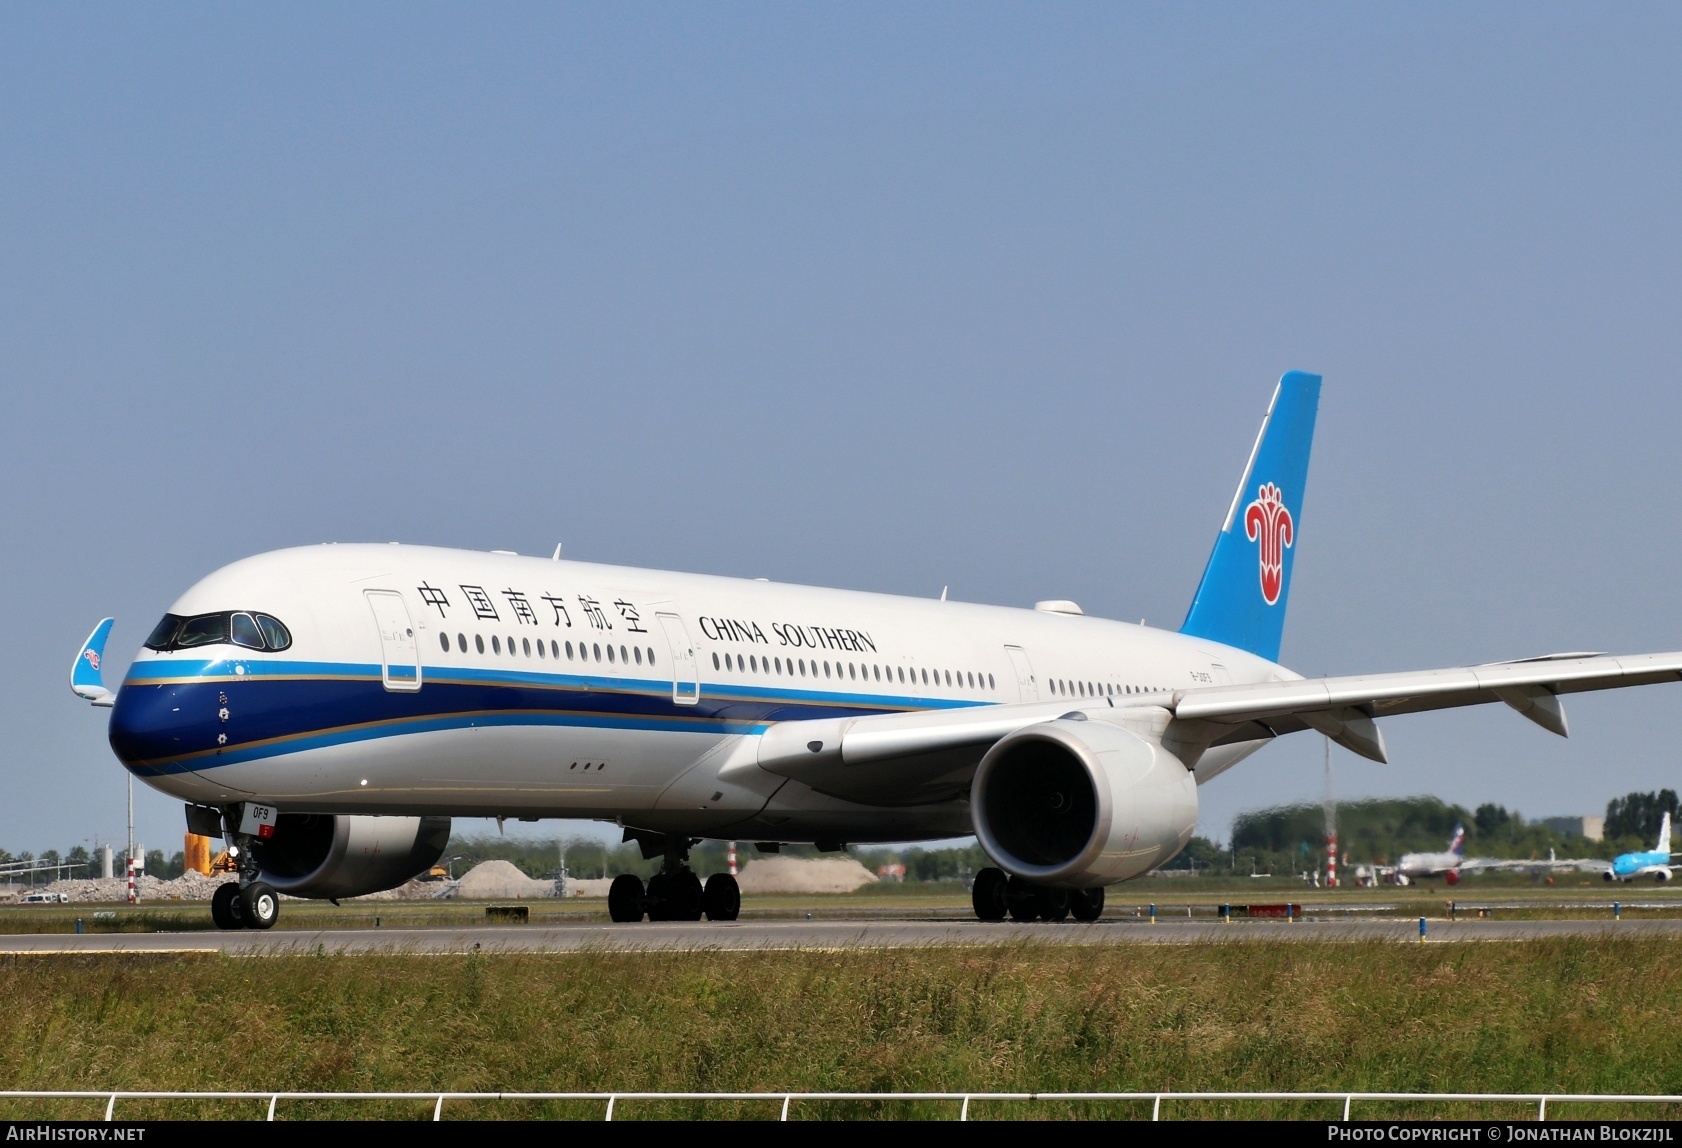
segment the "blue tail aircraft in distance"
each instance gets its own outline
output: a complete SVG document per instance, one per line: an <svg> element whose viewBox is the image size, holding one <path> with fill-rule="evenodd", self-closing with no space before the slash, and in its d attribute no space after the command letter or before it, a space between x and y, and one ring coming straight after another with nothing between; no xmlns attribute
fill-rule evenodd
<svg viewBox="0 0 1682 1148"><path fill-rule="evenodd" d="M1662 818L1657 842L1654 850L1625 853L1617 856L1603 872L1604 879L1609 882L1627 882L1642 877L1649 877L1660 883L1669 881L1673 875L1670 814L1666 812Z"/></svg>

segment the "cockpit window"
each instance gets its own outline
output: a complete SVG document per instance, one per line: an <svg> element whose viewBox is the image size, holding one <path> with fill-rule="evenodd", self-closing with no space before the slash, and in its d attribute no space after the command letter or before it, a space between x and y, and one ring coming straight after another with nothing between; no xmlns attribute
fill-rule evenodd
<svg viewBox="0 0 1682 1148"><path fill-rule="evenodd" d="M200 615L186 618L167 614L146 640L145 647L161 652L229 643L256 650L279 651L288 648L292 642L290 633L279 620L269 615L243 611Z"/></svg>
<svg viewBox="0 0 1682 1148"><path fill-rule="evenodd" d="M256 649L264 649L264 639L253 617L246 613L234 613L231 618L231 639L234 644Z"/></svg>
<svg viewBox="0 0 1682 1148"><path fill-rule="evenodd" d="M280 651L290 647L292 640L289 631L277 618L259 613L255 619L266 641L266 648L272 651Z"/></svg>
<svg viewBox="0 0 1682 1148"><path fill-rule="evenodd" d="M162 650L169 648L173 638L183 619L173 614L166 614L145 641L144 645L148 648Z"/></svg>
<svg viewBox="0 0 1682 1148"><path fill-rule="evenodd" d="M225 614L199 616L187 619L176 634L173 644L178 648L188 648L217 643L227 642L229 633L229 616Z"/></svg>

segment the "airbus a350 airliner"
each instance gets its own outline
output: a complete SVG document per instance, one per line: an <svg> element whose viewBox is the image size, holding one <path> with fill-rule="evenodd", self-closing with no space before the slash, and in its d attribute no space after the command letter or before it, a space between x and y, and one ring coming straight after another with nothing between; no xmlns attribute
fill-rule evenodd
<svg viewBox="0 0 1682 1148"><path fill-rule="evenodd" d="M114 695L98 671L111 620L96 627L74 662L72 689L96 705L112 706L109 743L132 774L185 802L192 831L226 837L239 869L211 906L219 926L270 928L282 893L335 899L395 887L439 859L453 816L611 819L663 866L646 887L632 874L614 881L608 905L615 921L735 918L740 894L728 873L698 880L687 853L703 837L840 847L845 843L976 836L995 865L975 877L974 908L981 919L1095 919L1107 887L1172 859L1193 833L1198 788L1281 734L1314 729L1361 756L1386 760L1378 717L1499 701L1555 734L1567 733L1559 694L1680 680L1682 653L1613 657L1573 654L1463 668L1307 680L1278 664L1321 378L1294 371L1281 378L1183 625L1175 633L1086 616L1072 601L1016 609L565 561L404 545L326 545L265 553L215 571L181 596L151 633Z"/></svg>

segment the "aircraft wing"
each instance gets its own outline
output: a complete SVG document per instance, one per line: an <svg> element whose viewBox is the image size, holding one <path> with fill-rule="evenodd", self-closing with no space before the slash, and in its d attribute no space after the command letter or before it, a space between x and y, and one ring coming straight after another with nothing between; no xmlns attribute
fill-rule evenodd
<svg viewBox="0 0 1682 1148"><path fill-rule="evenodd" d="M1207 745L1315 729L1357 753L1381 762L1386 760L1382 738L1373 718L1501 701L1548 731L1567 737L1568 727L1558 695L1682 680L1682 652L1625 656L1563 655L1470 667L1214 687L1177 692L1170 706L1183 737L1193 733L1188 723L1200 722L1209 725Z"/></svg>
<svg viewBox="0 0 1682 1148"><path fill-rule="evenodd" d="M1565 871L1593 872L1604 871L1611 863L1603 859L1582 858L1576 859L1558 859L1554 858L1530 860L1481 858L1466 859L1461 868L1463 872L1520 872L1527 873Z"/></svg>
<svg viewBox="0 0 1682 1148"><path fill-rule="evenodd" d="M769 727L759 742L757 760L740 762L734 769L759 768L795 779L831 795L872 804L893 805L945 800L962 794L982 756L993 743L1017 729L1079 711L1094 717L1119 710L1152 711L1165 720L1162 741L1192 767L1209 747L1270 738L1311 729L1374 761L1388 760L1375 718L1500 701L1549 731L1566 737L1569 728L1558 695L1682 680L1682 652L1622 656L1570 654L1468 667L1193 688L1151 695L978 706L964 709L780 722Z"/></svg>

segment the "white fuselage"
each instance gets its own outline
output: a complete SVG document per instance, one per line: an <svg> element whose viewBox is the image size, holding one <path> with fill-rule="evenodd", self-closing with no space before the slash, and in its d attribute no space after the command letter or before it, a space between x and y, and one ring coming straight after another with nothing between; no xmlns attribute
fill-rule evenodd
<svg viewBox="0 0 1682 1148"><path fill-rule="evenodd" d="M326 545L263 554L222 568L191 588L169 611L183 618L232 611L261 612L283 621L292 643L279 652L222 644L140 652L125 678L113 712L111 738L119 757L150 785L188 801L219 805L256 798L287 811L609 819L652 831L773 840L904 840L970 833L966 801L906 807L842 801L762 770L729 768L753 757L758 736L777 721L1039 701L1139 697L1205 685L1291 679L1296 674L1238 649L1170 632L1048 609L1017 609L507 555L399 545ZM1197 765L1198 781L1207 780L1263 744L1246 742L1211 749Z"/></svg>

